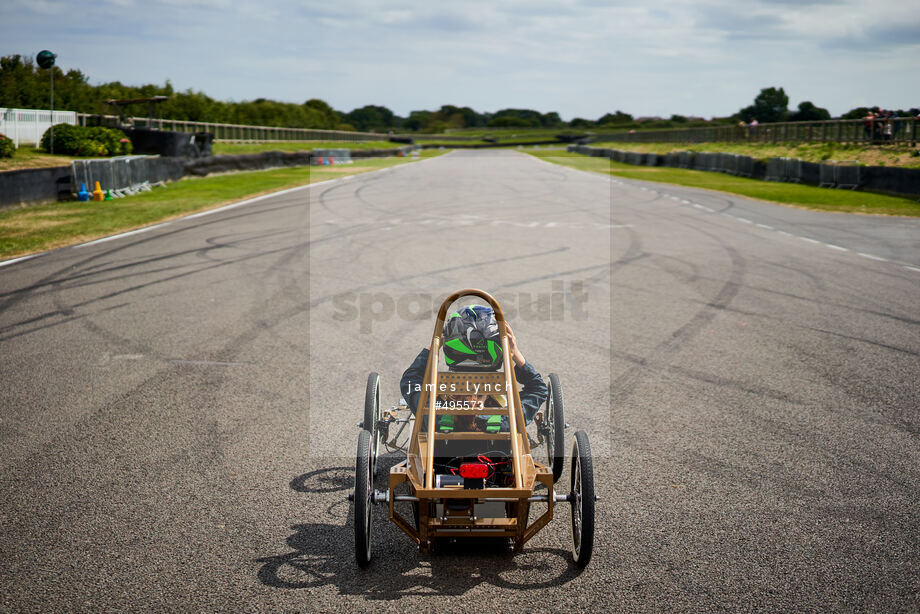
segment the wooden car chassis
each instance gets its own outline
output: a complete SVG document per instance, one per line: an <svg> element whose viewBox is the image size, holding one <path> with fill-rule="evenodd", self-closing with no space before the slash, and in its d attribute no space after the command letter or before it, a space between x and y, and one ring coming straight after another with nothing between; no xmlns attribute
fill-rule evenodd
<svg viewBox="0 0 920 614"><path fill-rule="evenodd" d="M450 295L441 305L434 328L424 382L418 402L418 415L415 419L406 460L390 469L387 499L390 519L419 545L421 552L427 552L436 537L503 537L512 539L515 551L521 551L525 543L552 519L555 501L569 501L569 496L554 495L552 468L533 459L514 372L504 316L498 303L490 294L478 289L465 289ZM439 354L443 340L443 330L448 308L458 299L465 296L476 296L486 300L495 312L503 354L503 372L454 372L438 370ZM461 486L435 487L434 443L441 440L509 441L510 445L513 486L501 488L466 489ZM464 415L508 415L509 431L496 433L468 432L439 433L435 431L436 417L445 414ZM442 408L435 402L440 391L474 389L476 385L505 395L508 404L502 408ZM476 517L475 505L485 503L505 503L506 517ZM411 501L417 510L417 528L396 510L395 502ZM547 503L545 512L528 525L531 502ZM410 495L396 495L397 486L408 484ZM534 495L537 483L545 485L548 495ZM465 510L458 505L464 499L467 504ZM428 425L423 433L423 422Z"/></svg>

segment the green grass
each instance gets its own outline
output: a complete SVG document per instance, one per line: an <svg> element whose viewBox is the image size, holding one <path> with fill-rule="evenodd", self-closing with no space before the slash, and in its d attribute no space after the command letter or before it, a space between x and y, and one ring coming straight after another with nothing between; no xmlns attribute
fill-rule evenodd
<svg viewBox="0 0 920 614"><path fill-rule="evenodd" d="M474 145L490 145L498 147L514 147L519 144L542 143L549 141L556 141L551 137L544 137L508 138L498 138L494 141L487 141L479 139L475 140L464 140L452 139L448 137L443 139L439 138L421 139L416 139L416 143L422 145L429 145L449 147L455 146Z"/></svg>
<svg viewBox="0 0 920 614"><path fill-rule="evenodd" d="M593 147L610 148L647 153L665 154L674 151L685 151L719 153L729 153L749 156L756 159L765 160L772 157L791 157L818 163L830 160L843 161L853 161L866 165L902 166L910 168L920 168L920 154L917 149L906 146L868 146L827 142L823 143L755 143L733 142L693 143L649 143L600 142L589 144Z"/></svg>
<svg viewBox="0 0 920 614"><path fill-rule="evenodd" d="M216 155L243 154L271 151L282 151L287 152L309 150L321 148L326 149L342 148L347 149L390 149L404 146L404 144L381 141L357 142L333 141L310 141L300 142L293 141L289 142L257 143L214 143L212 153ZM0 172L28 168L34 168L69 165L73 159L85 159L86 157L63 155L51 155L39 149L31 147L20 147L12 158L0 158Z"/></svg>
<svg viewBox="0 0 920 614"><path fill-rule="evenodd" d="M74 156L57 154L52 155L36 148L23 146L17 149L12 158L0 158L0 172L4 171L28 168L37 168L69 165L73 159L78 159Z"/></svg>
<svg viewBox="0 0 920 614"><path fill-rule="evenodd" d="M352 142L344 141L288 141L283 142L261 143L214 143L212 151L213 155L257 153L267 151L282 151L286 152L319 149L389 149L403 147L404 144L385 141Z"/></svg>
<svg viewBox="0 0 920 614"><path fill-rule="evenodd" d="M767 201L817 210L842 212L908 216L920 216L920 204L915 200L864 192L829 189L790 183L770 182L732 176L720 173L662 167L644 167L615 162L605 158L584 156L576 153L553 151L527 151L531 154L546 161L581 169L631 179L659 182L731 193Z"/></svg>
<svg viewBox="0 0 920 614"><path fill-rule="evenodd" d="M358 159L354 164L331 167L297 167L238 173L202 178L187 178L147 192L110 201L64 202L0 211L0 258L5 259L82 242L220 206L255 195L411 162L412 158L390 158ZM422 152L421 158L431 158L442 152Z"/></svg>

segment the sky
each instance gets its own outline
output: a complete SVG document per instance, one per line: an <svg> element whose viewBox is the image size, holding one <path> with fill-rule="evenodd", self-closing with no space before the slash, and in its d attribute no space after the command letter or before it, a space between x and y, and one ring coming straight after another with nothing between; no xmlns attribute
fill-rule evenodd
<svg viewBox="0 0 920 614"><path fill-rule="evenodd" d="M463 2L339 0L312 1L198 0L3 0L0 4L0 55L33 56L45 48L58 54L57 66L81 70L93 84L117 80L132 85L170 81L175 89L201 91L218 100L249 100L262 97L294 103L318 97L343 112L368 104L384 105L399 115L449 104L490 112L509 107L558 112L563 119L596 118L618 109L636 116L727 116L748 105L763 87L784 87L792 110L805 99L837 115L859 106L920 107L920 12L914 2L834 0L675 0L635 2L592 0L467 0Z"/></svg>

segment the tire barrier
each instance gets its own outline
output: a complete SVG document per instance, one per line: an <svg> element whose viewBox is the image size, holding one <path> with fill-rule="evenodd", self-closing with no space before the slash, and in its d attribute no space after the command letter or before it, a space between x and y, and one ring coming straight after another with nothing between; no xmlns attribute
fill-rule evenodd
<svg viewBox="0 0 920 614"><path fill-rule="evenodd" d="M314 149L311 164L314 165L324 165L347 164L352 163L351 150L347 149ZM406 155L402 153L397 155Z"/></svg>
<svg viewBox="0 0 920 614"><path fill-rule="evenodd" d="M841 166L834 165L834 187L855 190L860 184L860 167L857 165ZM829 165L822 165L823 168Z"/></svg>
<svg viewBox="0 0 920 614"><path fill-rule="evenodd" d="M282 167L310 166L314 155L311 151L290 152L272 151L253 154L227 155L191 158L151 156L132 156L74 161L68 166L0 172L0 209L64 200L72 200L82 184L92 189L96 181L115 198L148 189L154 185L177 180L189 175L202 177L213 173L259 170ZM405 156L419 149L419 146L405 146L400 148L355 150L350 151L350 159L378 157Z"/></svg>
<svg viewBox="0 0 920 614"><path fill-rule="evenodd" d="M57 201L62 197L71 198L71 166L66 166L0 172L0 210L31 204L38 204Z"/></svg>
<svg viewBox="0 0 920 614"><path fill-rule="evenodd" d="M802 160L795 158L780 157L782 158L770 158L767 162L767 172L764 180L771 181L790 182L797 183L801 182L803 173Z"/></svg>
<svg viewBox="0 0 920 614"><path fill-rule="evenodd" d="M614 161L647 166L661 166L719 172L761 180L798 183L822 187L846 189L862 189L911 197L920 197L920 169L897 167L871 167L841 164L821 164L808 162L795 158L770 158L765 162L746 156L733 154L679 151L662 154L647 154L607 148L595 148L585 145L570 145L566 151L592 156L606 157Z"/></svg>
<svg viewBox="0 0 920 614"><path fill-rule="evenodd" d="M624 162L628 164L639 165L644 165L647 159L647 155L643 153L627 152L625 156Z"/></svg>
<svg viewBox="0 0 920 614"><path fill-rule="evenodd" d="M85 160L76 160L71 163L71 186L93 186L97 181L116 198L146 190L152 186L179 179L184 175L184 165L182 159L143 156L123 156L113 158Z"/></svg>

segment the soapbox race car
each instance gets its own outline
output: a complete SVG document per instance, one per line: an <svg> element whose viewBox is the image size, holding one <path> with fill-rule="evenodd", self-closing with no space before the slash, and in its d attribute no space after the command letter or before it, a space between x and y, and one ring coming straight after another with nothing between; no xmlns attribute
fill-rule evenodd
<svg viewBox="0 0 920 614"><path fill-rule="evenodd" d="M440 307L433 332L424 383L420 391L415 418L403 401L385 412L380 407L380 376L372 372L367 381L364 412L357 448L354 491L347 497L353 501L356 563L361 567L369 566L372 556L373 505L387 504L390 519L426 553L443 539L492 537L510 541L516 553L553 518L556 503L568 503L571 509L572 552L575 565L584 569L592 556L595 519L595 496L591 450L586 432L577 430L572 439L570 477L564 495L553 489L563 470L566 427L561 386L557 374L547 375L548 397L534 418L536 440L527 431L509 346L509 338L501 309L494 297L479 289L465 289L448 296ZM438 371L446 315L451 304L468 295L484 299L494 311L502 352L502 371ZM445 416L501 416L503 427L484 432L476 429L436 430L436 421ZM374 485L380 448L405 453L407 458L390 468L386 491L375 490ZM488 390L495 401L488 407L446 402L445 390ZM546 448L539 462L532 453L532 445ZM411 521L399 512L398 507L411 506ZM543 511L531 521L531 506Z"/></svg>

